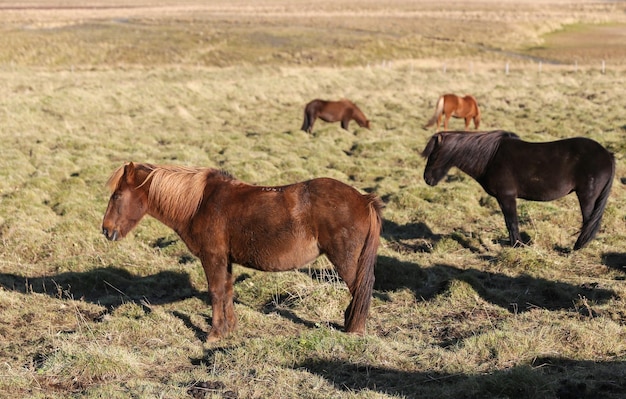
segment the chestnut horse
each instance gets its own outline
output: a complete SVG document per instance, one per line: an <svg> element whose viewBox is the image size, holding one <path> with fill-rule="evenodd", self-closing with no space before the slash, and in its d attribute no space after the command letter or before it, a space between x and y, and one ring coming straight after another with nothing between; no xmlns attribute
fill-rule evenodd
<svg viewBox="0 0 626 399"><path fill-rule="evenodd" d="M212 308L212 328L207 340L216 341L236 328L233 300L233 263L259 270L276 272L290 270L304 266L322 254L326 255L348 287L353 299L345 312L345 331L363 335L369 310L374 281L374 270L380 238L382 201L373 194L362 194L350 186L330 178L319 178L299 183L274 187L250 185L237 180L225 172L216 169L129 163L115 170L107 184L112 193L102 224L102 231L108 240L120 240L135 227L146 213L174 230L184 242L192 253L200 259L206 276Z"/></svg>
<svg viewBox="0 0 626 399"><path fill-rule="evenodd" d="M448 130L448 122L451 117L460 118L464 118L465 122L465 130L468 130L470 122L473 118L475 130L479 129L481 114L476 100L472 95L467 95L464 97L460 97L454 94L446 94L439 97L434 115L432 117L424 127L424 128L428 128L436 124L437 131L440 127L442 117L444 117L444 130Z"/></svg>
<svg viewBox="0 0 626 399"><path fill-rule="evenodd" d="M610 192L615 172L614 156L600 144L588 138L578 137L549 142L537 143L522 141L516 134L503 131L493 131L468 135L467 132L439 132L431 137L422 154L428 160L423 176L428 185L435 186L448 172L452 167L457 167L477 181L488 194L496 198L504 216L512 247L522 242L519 231L516 198L537 201L552 201L576 191L582 214L582 226L580 234L574 246L574 251L583 248L597 233Z"/></svg>
<svg viewBox="0 0 626 399"><path fill-rule="evenodd" d="M352 119L361 127L370 128L370 122L359 108L350 100L344 99L337 101L328 101L316 99L310 102L305 106L303 123L301 129L307 133L311 133L315 120L319 118L326 122L334 122L341 121L341 127L347 131L349 123Z"/></svg>

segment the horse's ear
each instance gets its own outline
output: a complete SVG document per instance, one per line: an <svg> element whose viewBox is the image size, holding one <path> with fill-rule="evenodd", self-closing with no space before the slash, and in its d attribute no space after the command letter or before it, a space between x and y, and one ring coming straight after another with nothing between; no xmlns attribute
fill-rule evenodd
<svg viewBox="0 0 626 399"><path fill-rule="evenodd" d="M124 166L124 178L127 183L133 183L135 179L135 166L133 162L130 162Z"/></svg>
<svg viewBox="0 0 626 399"><path fill-rule="evenodd" d="M436 134L436 144L439 145L440 145L443 139L441 134Z"/></svg>

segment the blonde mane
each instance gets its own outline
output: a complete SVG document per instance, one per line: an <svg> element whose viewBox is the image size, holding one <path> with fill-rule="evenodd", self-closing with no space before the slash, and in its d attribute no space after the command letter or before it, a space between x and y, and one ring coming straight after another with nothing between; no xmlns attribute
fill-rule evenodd
<svg viewBox="0 0 626 399"><path fill-rule="evenodd" d="M197 211L201 203L208 176L213 173L220 173L225 176L229 175L211 168L187 167L183 166L167 165L135 164L136 170L144 170L148 173L144 180L136 187L139 188L150 181L150 187L148 193L149 208L155 210L166 219L179 221L191 219ZM113 172L107 183L107 187L112 192L117 188L124 172L124 165Z"/></svg>

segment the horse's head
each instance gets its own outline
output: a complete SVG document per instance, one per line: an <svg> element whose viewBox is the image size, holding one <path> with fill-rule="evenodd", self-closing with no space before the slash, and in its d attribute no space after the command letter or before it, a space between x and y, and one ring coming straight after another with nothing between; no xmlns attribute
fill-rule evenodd
<svg viewBox="0 0 626 399"><path fill-rule="evenodd" d="M424 172L424 179L428 185L433 186L437 185L449 171L453 165L449 162L439 158L439 156L443 145L444 137L441 133L434 134L427 144L421 155L425 158L427 158L427 163Z"/></svg>
<svg viewBox="0 0 626 399"><path fill-rule="evenodd" d="M148 208L148 203L147 190L142 185L146 177L138 177L139 172L132 162L117 170L109 180L108 186L112 192L102 224L102 232L108 240L115 241L124 238L138 223L146 213Z"/></svg>

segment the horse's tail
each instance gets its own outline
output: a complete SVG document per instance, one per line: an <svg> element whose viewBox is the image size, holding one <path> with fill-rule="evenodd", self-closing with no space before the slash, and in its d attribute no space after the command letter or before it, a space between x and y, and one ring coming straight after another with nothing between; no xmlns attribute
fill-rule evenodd
<svg viewBox="0 0 626 399"><path fill-rule="evenodd" d="M311 126L310 115L309 116L308 104L306 108L305 106L303 123L301 129L301 130L306 132L310 134L309 130Z"/></svg>
<svg viewBox="0 0 626 399"><path fill-rule="evenodd" d="M345 328L347 332L362 334L365 332L365 321L368 315L370 306L375 277L374 269L376 262L378 249L380 242L380 235L382 228L382 210L384 205L380 198L372 194L368 194L369 220L369 228L365 243L358 260L356 275L354 286L353 299L345 314Z"/></svg>
<svg viewBox="0 0 626 399"><path fill-rule="evenodd" d="M437 103L436 109L434 114L424 127L424 128L428 128L434 125L436 122L438 118L442 113L444 108L444 96L440 96Z"/></svg>
<svg viewBox="0 0 626 399"><path fill-rule="evenodd" d="M583 224L580 234L574 246L574 251L583 248L588 242L594 238L600 226L601 221L608 199L611 189L615 173L615 160L613 154L611 154L611 174L595 203L594 208L587 222Z"/></svg>

